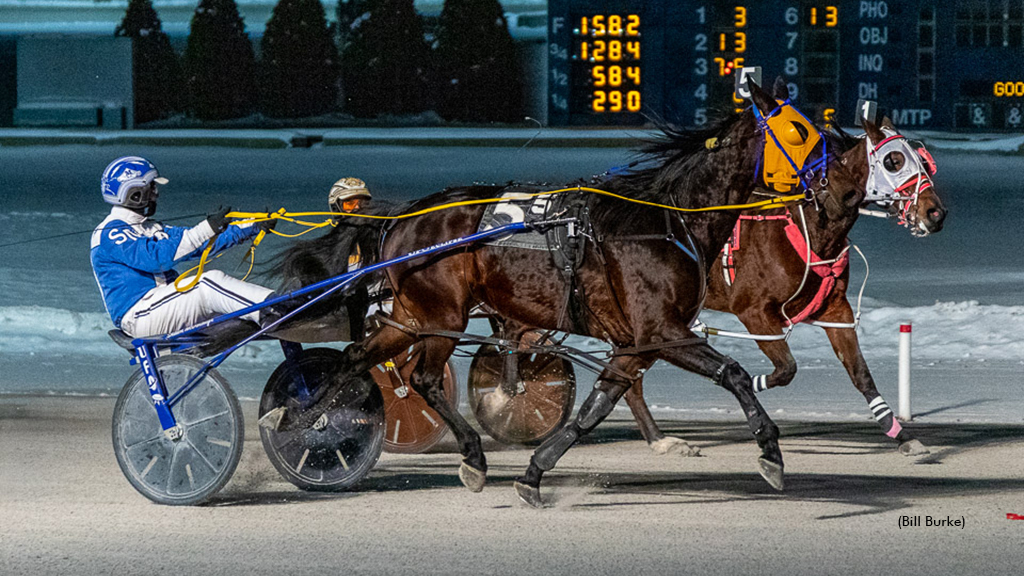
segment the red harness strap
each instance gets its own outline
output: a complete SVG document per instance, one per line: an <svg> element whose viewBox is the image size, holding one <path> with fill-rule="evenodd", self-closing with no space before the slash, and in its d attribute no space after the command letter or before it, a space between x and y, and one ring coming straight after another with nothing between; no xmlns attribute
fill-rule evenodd
<svg viewBox="0 0 1024 576"><path fill-rule="evenodd" d="M790 324L800 323L819 310L834 287L837 279L847 267L849 260L849 251L844 251L841 257L831 264L817 264L811 266L811 270L818 274L822 279L821 286L809 304L798 314L790 319ZM795 250L807 264L808 248L803 235L791 218L785 229L786 234ZM810 254L811 262L820 262L821 258L811 250Z"/></svg>
<svg viewBox="0 0 1024 576"><path fill-rule="evenodd" d="M759 221L778 220L791 220L788 214L783 215L741 215L737 221L730 239L723 248L722 258L723 272L727 286L731 286L735 282L736 270L734 258L734 253L740 249L740 243L741 225L743 220Z"/></svg>
<svg viewBox="0 0 1024 576"><path fill-rule="evenodd" d="M758 221L781 220L788 222L785 228L786 235L794 249L807 264L808 251L804 236L789 214L780 215L741 215L734 228L732 236L723 248L722 261L726 285L731 286L735 280L736 270L734 255L740 248L740 236L742 220ZM793 324L800 323L819 310L834 287L837 279L847 267L849 260L849 252L844 252L841 257L831 264L813 264L810 269L822 278L821 286L810 303L798 314L789 320ZM811 262L820 262L821 258L811 250Z"/></svg>

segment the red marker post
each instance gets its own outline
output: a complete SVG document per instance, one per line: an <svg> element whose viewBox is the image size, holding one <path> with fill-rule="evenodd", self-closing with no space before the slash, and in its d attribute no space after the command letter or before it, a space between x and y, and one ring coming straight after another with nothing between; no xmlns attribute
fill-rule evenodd
<svg viewBox="0 0 1024 576"><path fill-rule="evenodd" d="M899 420L906 422L912 421L911 413L910 396L910 384L911 372L910 368L911 360L911 346L912 324L908 321L900 324L899 341L899 357L898 380L899 405L898 416Z"/></svg>

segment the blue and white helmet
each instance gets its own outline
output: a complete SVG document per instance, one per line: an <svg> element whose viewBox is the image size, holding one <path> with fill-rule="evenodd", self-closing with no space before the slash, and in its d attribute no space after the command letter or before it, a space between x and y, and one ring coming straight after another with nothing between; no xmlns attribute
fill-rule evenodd
<svg viewBox="0 0 1024 576"><path fill-rule="evenodd" d="M141 157L130 156L120 158L110 163L104 171L101 181L103 199L108 203L133 209L138 209L147 206L156 196L154 183L163 185L168 183L168 179L160 177L156 167L149 161Z"/></svg>

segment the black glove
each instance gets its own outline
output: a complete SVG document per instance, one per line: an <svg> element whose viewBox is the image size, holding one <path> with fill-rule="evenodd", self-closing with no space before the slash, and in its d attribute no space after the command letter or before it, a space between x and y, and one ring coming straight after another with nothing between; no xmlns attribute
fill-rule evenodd
<svg viewBox="0 0 1024 576"><path fill-rule="evenodd" d="M274 218L266 221L260 222L257 225L260 231L267 232L274 229L277 225L278 219ZM265 211L269 216L271 213L270 207L265 207Z"/></svg>
<svg viewBox="0 0 1024 576"><path fill-rule="evenodd" d="M232 208L221 205L216 209L207 214L207 218L206 219L215 233L219 233L224 231L227 228L229 221L226 215L233 210Z"/></svg>

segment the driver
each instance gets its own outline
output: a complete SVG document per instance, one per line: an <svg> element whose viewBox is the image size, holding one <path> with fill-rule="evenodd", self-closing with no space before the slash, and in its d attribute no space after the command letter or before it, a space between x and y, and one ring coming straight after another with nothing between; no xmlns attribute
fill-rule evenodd
<svg viewBox="0 0 1024 576"><path fill-rule="evenodd" d="M115 326L133 338L145 337L176 332L222 314L230 313L263 301L273 293L270 289L236 279L217 270L204 271L199 281L187 291L179 292L174 285L178 275L174 268L177 263L199 258L209 239L216 237L211 256L256 236L260 231L272 229L274 221L245 226L228 226L227 215L232 209L222 206L208 214L205 220L193 227L166 226L149 218L155 214L159 194L158 185L166 185L168 180L160 176L155 166L145 158L130 156L117 159L108 165L101 178L102 198L113 206L110 213L92 234L90 254L91 264L107 310ZM260 323L260 312L253 312L242 317Z"/></svg>
<svg viewBox="0 0 1024 576"><path fill-rule="evenodd" d="M357 213L364 207L364 203L373 198L364 182L360 179L352 177L346 177L339 180L333 184L330 190L328 199L330 208L333 212L346 214ZM357 241L350 252L347 272L351 272L359 268L362 260L362 249Z"/></svg>

